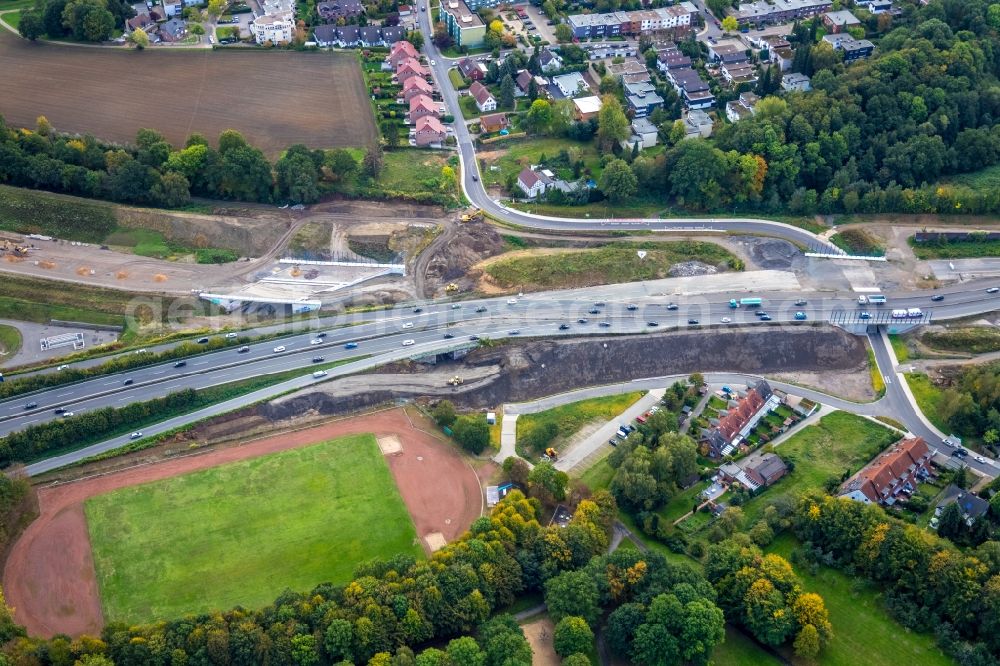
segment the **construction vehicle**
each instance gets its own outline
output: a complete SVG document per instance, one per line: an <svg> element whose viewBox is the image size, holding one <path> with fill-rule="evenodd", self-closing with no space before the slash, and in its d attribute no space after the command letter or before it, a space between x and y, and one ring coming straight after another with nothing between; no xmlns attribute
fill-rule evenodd
<svg viewBox="0 0 1000 666"><path fill-rule="evenodd" d="M5 252L17 257L24 257L28 256L30 248L14 244L9 240L4 240L2 248Z"/></svg>
<svg viewBox="0 0 1000 666"><path fill-rule="evenodd" d="M460 376L455 376L449 379L447 383L452 386L458 386L462 384L464 380Z"/></svg>
<svg viewBox="0 0 1000 666"><path fill-rule="evenodd" d="M464 223L470 222L481 221L483 218L483 211L477 208L468 213L463 213L460 218L460 221Z"/></svg>
<svg viewBox="0 0 1000 666"><path fill-rule="evenodd" d="M446 293L453 293L458 291L459 289L458 285L456 283L452 282L447 285L445 289Z"/></svg>
<svg viewBox="0 0 1000 666"><path fill-rule="evenodd" d="M551 447L545 449L545 454L550 460L554 461L558 459L557 453L555 449Z"/></svg>

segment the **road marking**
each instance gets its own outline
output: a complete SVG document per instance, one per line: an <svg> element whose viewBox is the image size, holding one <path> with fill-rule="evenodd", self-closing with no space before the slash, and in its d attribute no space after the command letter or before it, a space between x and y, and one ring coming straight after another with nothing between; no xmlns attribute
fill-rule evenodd
<svg viewBox="0 0 1000 666"><path fill-rule="evenodd" d="M161 370L152 373L150 374L156 375L160 375L165 373L167 371L163 370Z"/></svg>
<svg viewBox="0 0 1000 666"><path fill-rule="evenodd" d="M33 423L39 420L40 419L33 419L24 422L25 425Z"/></svg>

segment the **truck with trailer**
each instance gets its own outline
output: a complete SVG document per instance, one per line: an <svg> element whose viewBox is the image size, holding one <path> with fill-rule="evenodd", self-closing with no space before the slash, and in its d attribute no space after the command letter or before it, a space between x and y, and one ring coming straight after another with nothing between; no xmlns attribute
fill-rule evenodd
<svg viewBox="0 0 1000 666"><path fill-rule="evenodd" d="M741 307L756 308L762 305L762 298L742 298L737 301L737 299L731 299L728 306L733 309Z"/></svg>
<svg viewBox="0 0 1000 666"><path fill-rule="evenodd" d="M865 295L863 294L858 297L858 305L872 304L877 305L885 304L887 300L885 296L881 294L877 294Z"/></svg>

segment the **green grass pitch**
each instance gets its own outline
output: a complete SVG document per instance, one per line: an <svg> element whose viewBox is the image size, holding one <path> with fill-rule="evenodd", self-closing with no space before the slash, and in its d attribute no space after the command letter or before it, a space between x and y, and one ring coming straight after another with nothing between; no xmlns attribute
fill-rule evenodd
<svg viewBox="0 0 1000 666"><path fill-rule="evenodd" d="M85 508L105 617L109 621L145 622L235 606L258 607L269 603L286 588L304 592L323 582L346 583L358 563L401 553L422 554L411 519L374 437L366 433L259 457L111 492L86 501Z"/></svg>

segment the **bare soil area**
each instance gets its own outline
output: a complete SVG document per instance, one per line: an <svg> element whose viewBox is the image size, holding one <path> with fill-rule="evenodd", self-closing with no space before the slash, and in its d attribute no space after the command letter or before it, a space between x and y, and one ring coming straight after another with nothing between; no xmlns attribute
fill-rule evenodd
<svg viewBox="0 0 1000 666"><path fill-rule="evenodd" d="M546 616L529 623L523 624L521 628L532 649L532 666L558 666L562 661L554 649L553 642L554 625L551 619Z"/></svg>
<svg viewBox="0 0 1000 666"><path fill-rule="evenodd" d="M421 419L412 420L404 410L395 409L337 421L158 462L38 489L39 517L25 531L13 547L4 570L3 582L9 603L15 608L15 619L37 636L97 634L104 625L83 506L87 498L128 486L185 474L193 471L307 445L350 434L370 432L379 437L398 437L403 450L386 458L420 537L439 534L448 542L460 535L483 512L484 502L478 474L453 446L428 429L431 425ZM434 535L424 549L441 543Z"/></svg>
<svg viewBox="0 0 1000 666"><path fill-rule="evenodd" d="M0 30L0 69L4 74L4 90L0 110L10 126L34 127L37 116L44 115L60 132L89 133L109 141L132 142L138 129L148 127L160 131L173 145L182 145L189 134L199 132L214 140L224 129L236 129L272 159L289 146L298 143L317 148L367 146L376 139L375 124L358 62L352 54L326 53L191 50L167 52L87 48L29 42Z"/></svg>

